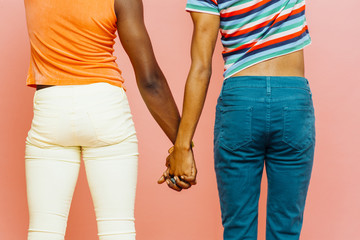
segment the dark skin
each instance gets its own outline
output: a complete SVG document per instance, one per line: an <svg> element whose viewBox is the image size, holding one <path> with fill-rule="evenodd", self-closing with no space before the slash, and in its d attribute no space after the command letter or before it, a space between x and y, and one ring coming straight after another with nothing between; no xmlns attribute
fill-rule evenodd
<svg viewBox="0 0 360 240"><path fill-rule="evenodd" d="M128 55L134 69L137 85L141 95L146 105L153 117L170 140L174 145L180 121L180 115L177 107L165 77L160 68L156 60L148 33L144 23L143 10L143 5L141 0L115 0L114 5L117 18L117 26L119 38L124 49ZM173 184L170 180L170 175L167 176L168 187L180 192L184 188L188 188L192 185L184 181L178 181L178 184ZM51 86L38 85L37 90ZM169 167L168 160L166 166Z"/></svg>
<svg viewBox="0 0 360 240"><path fill-rule="evenodd" d="M174 100L166 80L156 60L148 33L144 24L143 9L143 5L141 0L115 0L115 10L117 18L118 34L123 47L128 55L134 69L137 82L142 97L150 112L159 125L174 145L176 139L178 127L180 123L180 116ZM184 181L180 181L176 178L176 185L170 181L170 174L166 176L166 181L169 187L177 191L190 187L192 185ZM169 161L166 161L166 166L169 167Z"/></svg>

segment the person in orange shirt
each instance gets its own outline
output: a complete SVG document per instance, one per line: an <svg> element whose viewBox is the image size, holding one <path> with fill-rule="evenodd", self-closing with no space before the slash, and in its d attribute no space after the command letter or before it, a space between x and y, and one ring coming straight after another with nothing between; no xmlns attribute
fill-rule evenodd
<svg viewBox="0 0 360 240"><path fill-rule="evenodd" d="M34 116L26 141L26 151L25 155L27 194L30 220L28 231L28 240L60 240L64 239L71 202L78 175L81 157L84 161L88 181L94 205L100 240L135 240L134 213L134 205L137 174L138 147L136 134L120 71L115 61L113 45L117 30L121 42L133 65L139 90L150 112L170 140L174 144L180 119L179 113L166 80L156 61L143 18L143 8L141 0L54 0L50 1L38 0L25 0L27 23L31 47L31 56L26 85L37 88L34 97ZM191 185L182 181L181 186L187 189ZM169 186L174 187L173 183L169 181Z"/></svg>

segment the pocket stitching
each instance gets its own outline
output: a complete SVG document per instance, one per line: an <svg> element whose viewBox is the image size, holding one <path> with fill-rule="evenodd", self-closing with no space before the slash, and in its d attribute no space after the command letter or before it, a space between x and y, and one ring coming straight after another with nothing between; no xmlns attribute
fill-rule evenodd
<svg viewBox="0 0 360 240"><path fill-rule="evenodd" d="M290 142L287 139L289 138L285 135L288 135L288 131L287 130L289 126L288 125L286 120L288 119L286 118L289 111L303 111L312 112L313 110L312 106L307 106L309 107L284 107L283 116L283 134L282 141L293 148L297 149L298 150L306 149L314 143L314 141L309 141L309 143L301 147L302 146L298 146L298 144ZM314 131L312 128L311 131Z"/></svg>
<svg viewBox="0 0 360 240"><path fill-rule="evenodd" d="M249 107L231 106L223 106L220 110L221 114L220 119L221 117L220 124L220 129L219 144L226 149L230 151L234 151L243 147L247 145L253 141L252 136L252 113L253 107ZM242 143L238 143L234 144L234 147L231 147L224 143L224 137L223 139L224 131L223 124L222 120L224 119L223 114L232 110L245 111L249 114L248 119L249 117L249 132L248 141L246 141Z"/></svg>
<svg viewBox="0 0 360 240"><path fill-rule="evenodd" d="M94 134L95 134L97 140L109 145L114 144L115 141L111 142L112 141L108 141L99 136L98 129L93 118L92 114L89 113L91 112L86 112L89 118L91 123L94 130Z"/></svg>

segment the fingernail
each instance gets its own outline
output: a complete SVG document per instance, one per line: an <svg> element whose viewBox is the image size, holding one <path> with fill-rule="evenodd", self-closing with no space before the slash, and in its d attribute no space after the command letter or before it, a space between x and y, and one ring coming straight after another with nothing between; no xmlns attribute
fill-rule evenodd
<svg viewBox="0 0 360 240"><path fill-rule="evenodd" d="M170 184L170 180L166 179L168 180L166 180L167 184Z"/></svg>

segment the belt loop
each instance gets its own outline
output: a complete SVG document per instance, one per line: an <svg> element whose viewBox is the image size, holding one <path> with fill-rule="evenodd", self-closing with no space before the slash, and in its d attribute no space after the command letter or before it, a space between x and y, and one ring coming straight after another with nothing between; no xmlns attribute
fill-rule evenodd
<svg viewBox="0 0 360 240"><path fill-rule="evenodd" d="M219 97L222 98L224 87L226 83L226 79L224 79L223 82L220 93Z"/></svg>
<svg viewBox="0 0 360 240"><path fill-rule="evenodd" d="M312 96L312 93L308 79L306 79L308 89L311 96Z"/></svg>
<svg viewBox="0 0 360 240"><path fill-rule="evenodd" d="M36 89L33 97L33 105L35 105L37 93L38 93Z"/></svg>
<svg viewBox="0 0 360 240"><path fill-rule="evenodd" d="M267 76L266 79L266 83L267 95L270 95L271 93L271 87L270 80L270 76Z"/></svg>

